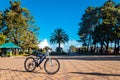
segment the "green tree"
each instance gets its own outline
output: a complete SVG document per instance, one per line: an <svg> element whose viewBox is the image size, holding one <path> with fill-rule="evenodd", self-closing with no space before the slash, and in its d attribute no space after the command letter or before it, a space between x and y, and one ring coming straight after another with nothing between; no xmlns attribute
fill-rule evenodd
<svg viewBox="0 0 120 80"><path fill-rule="evenodd" d="M0 45L4 43L5 43L6 39L6 36L2 34L0 34Z"/></svg>
<svg viewBox="0 0 120 80"><path fill-rule="evenodd" d="M0 12L0 33L2 33L3 29L3 14L4 13Z"/></svg>
<svg viewBox="0 0 120 80"><path fill-rule="evenodd" d="M67 37L69 37L63 29L59 28L58 28L55 30L54 31L51 35L50 40L51 43L58 43L59 51L61 54L61 49L60 51L61 48L61 44L63 44L61 43L66 44L64 43L69 41L69 38Z"/></svg>
<svg viewBox="0 0 120 80"><path fill-rule="evenodd" d="M2 12L0 12L0 27L2 24L2 18L3 20Z"/></svg>
<svg viewBox="0 0 120 80"><path fill-rule="evenodd" d="M99 24L99 16L100 16L99 12L99 8L97 6L96 8L89 6L91 7L88 7L85 11L85 15L84 13L82 17L82 21L83 22L79 23L80 29L79 27L78 35L79 35L81 40L79 41L83 42L84 46L87 46L87 51L92 44L92 33L97 25Z"/></svg>
<svg viewBox="0 0 120 80"><path fill-rule="evenodd" d="M10 8L5 10L3 16L4 14L3 20L4 26L7 28L3 31L4 35L8 36L7 37L7 40L13 42L18 45L25 49L27 49L31 47L32 45L36 45L37 44L36 31L40 30L39 29L38 27L34 25L35 21L34 21L32 16L30 14L29 10L28 10L25 8L21 8L21 2L19 1L10 1Z"/></svg>
<svg viewBox="0 0 120 80"><path fill-rule="evenodd" d="M110 42L113 38L113 36L110 36L113 34L113 30L115 29L117 22L116 23L117 19L117 9L115 7L115 2L111 1L113 0L108 0L108 2L107 0L101 8L102 22L102 27L101 28L103 33L104 31L103 42L103 43L106 48L106 52L108 52L109 44Z"/></svg>
<svg viewBox="0 0 120 80"><path fill-rule="evenodd" d="M26 29L27 25L27 21L26 23L27 19L27 18L22 15L24 12L24 11L20 6L20 2L15 2L17 1L13 2L10 1L10 6L11 4L10 8L5 10L4 13L4 24L7 28L4 32L5 35L7 35L8 40L13 42L17 44L19 43L20 32L23 27L23 31L25 27Z"/></svg>
<svg viewBox="0 0 120 80"><path fill-rule="evenodd" d="M72 44L69 48L72 52L76 52L77 50L77 48L73 45Z"/></svg>
<svg viewBox="0 0 120 80"><path fill-rule="evenodd" d="M85 14L83 14L82 21L79 25L80 25L79 32L78 30L78 35L79 35L81 40L79 41L85 42L83 43L89 47L89 46L91 42L94 44L100 43L101 47L102 50L103 46L106 48L106 52L108 52L108 50L110 42L115 42L116 45L117 43L119 47L120 37L120 10L120 4L115 5L117 4L111 0L107 0L103 5L104 6L97 7L93 8L95 7L88 7L85 12Z"/></svg>
<svg viewBox="0 0 120 80"><path fill-rule="evenodd" d="M105 32L103 30L104 26L101 24L97 26L96 25L94 32L92 33L93 43L93 44L100 43L101 47L100 52L101 50L101 54L103 54L103 50L104 40L105 36L104 38L105 34L104 36Z"/></svg>
<svg viewBox="0 0 120 80"><path fill-rule="evenodd" d="M120 3L115 6L117 11L116 12L117 12L117 19L116 22L118 23L116 25L113 31L114 38L113 39L115 43L115 48L116 48L116 44L118 45L118 48L120 46ZM115 40L114 39L115 39Z"/></svg>

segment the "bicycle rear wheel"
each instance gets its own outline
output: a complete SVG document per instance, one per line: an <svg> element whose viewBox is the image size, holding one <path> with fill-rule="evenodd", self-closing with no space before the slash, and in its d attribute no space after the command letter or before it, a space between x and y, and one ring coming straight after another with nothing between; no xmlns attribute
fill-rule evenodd
<svg viewBox="0 0 120 80"><path fill-rule="evenodd" d="M49 58L45 61L44 66L44 70L49 74L54 74L58 72L60 68L60 64L58 60L54 58L49 59Z"/></svg>
<svg viewBox="0 0 120 80"><path fill-rule="evenodd" d="M36 67L36 63L34 58L33 57L30 57L26 58L26 59L24 63L24 67L26 71L30 72L34 71Z"/></svg>

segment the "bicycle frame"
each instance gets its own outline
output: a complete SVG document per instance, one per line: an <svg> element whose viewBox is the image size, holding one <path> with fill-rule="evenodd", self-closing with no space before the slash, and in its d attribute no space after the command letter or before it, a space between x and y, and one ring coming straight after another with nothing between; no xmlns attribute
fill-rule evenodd
<svg viewBox="0 0 120 80"><path fill-rule="evenodd" d="M37 56L39 55L36 55L36 59L38 56L38 60L41 60L39 62L35 62L38 64L36 66L38 67L44 60L45 58L46 60L47 55L49 59L51 59L50 55L49 55L51 51L52 50L48 50L45 54L41 55Z"/></svg>
<svg viewBox="0 0 120 80"><path fill-rule="evenodd" d="M25 62L24 62L24 67L26 71L31 72L34 71L36 67L40 67L40 69L42 69L40 65L43 62L44 62L44 69L48 74L54 74L59 71L60 68L60 64L59 61L57 59L53 58L49 55L51 53L51 50L49 50L46 52L46 54L42 54L42 55L40 55L40 52L35 52L33 53L33 56L30 56L30 57L26 58ZM50 68L56 69L51 71L51 69ZM28 61L33 60L31 62ZM48 66L49 64L50 66ZM45 63L44 60L45 60ZM55 64L55 66L54 65ZM49 67L51 67L49 68ZM54 67L56 67L54 68ZM45 59L46 59L46 60Z"/></svg>

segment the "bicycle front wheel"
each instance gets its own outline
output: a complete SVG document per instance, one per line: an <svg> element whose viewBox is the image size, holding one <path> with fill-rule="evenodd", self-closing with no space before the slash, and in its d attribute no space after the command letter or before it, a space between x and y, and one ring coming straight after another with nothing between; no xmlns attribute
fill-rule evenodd
<svg viewBox="0 0 120 80"><path fill-rule="evenodd" d="M24 67L26 71L30 72L34 71L36 67L36 63L34 58L33 57L29 57L25 60L24 65Z"/></svg>
<svg viewBox="0 0 120 80"><path fill-rule="evenodd" d="M49 74L54 74L58 72L60 68L60 64L58 60L54 58L49 59L49 58L45 61L44 66L44 70Z"/></svg>

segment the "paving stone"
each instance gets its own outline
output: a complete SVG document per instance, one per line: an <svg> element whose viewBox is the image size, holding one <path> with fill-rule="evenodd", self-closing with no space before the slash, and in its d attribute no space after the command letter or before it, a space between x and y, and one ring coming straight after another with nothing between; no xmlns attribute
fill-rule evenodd
<svg viewBox="0 0 120 80"><path fill-rule="evenodd" d="M0 58L0 80L120 80L120 58L117 58L116 60L116 56L100 56L102 57L96 56L55 56L55 58L58 58L60 62L61 67L60 68L59 72L55 74L51 75L47 74L43 69L36 68L36 70L32 72L26 72L24 68L24 62L26 57L14 57L10 58L6 57L4 58ZM42 68L43 68L44 64L41 64ZM104 58L109 58L108 60ZM113 59L110 60L110 57L111 58Z"/></svg>

